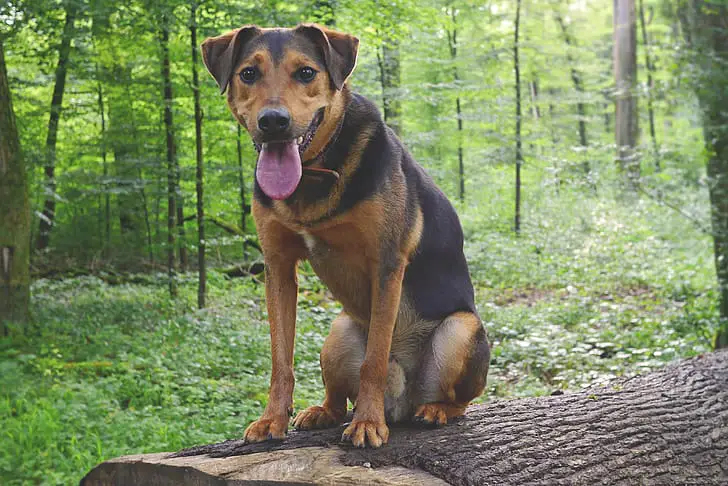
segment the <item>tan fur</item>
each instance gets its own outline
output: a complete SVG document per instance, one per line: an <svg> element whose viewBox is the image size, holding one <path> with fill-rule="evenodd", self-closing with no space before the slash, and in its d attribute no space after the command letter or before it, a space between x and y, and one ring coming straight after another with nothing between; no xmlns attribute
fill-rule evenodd
<svg viewBox="0 0 728 486"><path fill-rule="evenodd" d="M338 206L347 184L360 164L362 154L374 130L374 127L362 129L346 159L342 169L339 173L339 177L331 191L330 197L309 205L305 205L301 203L290 205L280 201L274 201L274 208L281 219L285 221L289 226L301 229L306 228L308 224L319 220L333 213ZM324 122L317 132L312 145L321 138L328 140L321 132L329 130L329 125L333 122L328 122L325 115ZM320 183L318 180L310 183ZM309 182L303 180L304 184ZM331 131L335 130L334 126Z"/></svg>
<svg viewBox="0 0 728 486"><path fill-rule="evenodd" d="M357 401L355 416L343 433L354 445L378 447L387 442L390 433L385 420L385 405L396 421L412 415L417 387L407 380L421 373L435 385L424 393L432 398L417 411L426 421L441 423L461 412L471 398L456 396L455 388L465 375L479 320L471 313L454 314L443 321L424 321L418 317L408 296L402 293L405 268L412 259L422 237L424 219L421 208L415 208L415 221L408 223L408 186L403 170L394 171L381 192L357 203L344 213L333 217L377 127L362 126L339 172L328 197L312 204L301 200L275 201L267 208L254 198L252 210L266 264L266 302L270 321L272 370L269 400L263 415L245 430L245 441L256 441L284 437L292 409L293 377L293 349L295 332L298 262L307 258L319 276L346 310L334 322L320 355L326 395L323 405L304 410L292 421L295 427L306 429L341 424L347 412L347 400ZM358 39L317 26L303 26L321 48L321 38L338 52L331 54L341 70L320 71L311 83L300 83L293 74L303 66L316 66L315 61L294 47L287 49L279 63L275 64L268 49L261 47L233 66L232 57L217 65L207 56L204 61L228 95L228 105L235 118L254 135L260 110L270 107L284 107L290 113L294 137L306 131L318 110L324 109L323 121L302 157L304 164L315 159L335 135L350 95L344 81L354 64L341 53L349 48L355 62ZM262 74L253 85L244 84L238 75L244 68L255 66ZM206 41L207 48L229 45L234 32ZM252 37L266 30L249 28L241 33ZM321 183L304 177L300 185ZM232 70L228 85L223 74ZM433 351L424 365L426 350Z"/></svg>

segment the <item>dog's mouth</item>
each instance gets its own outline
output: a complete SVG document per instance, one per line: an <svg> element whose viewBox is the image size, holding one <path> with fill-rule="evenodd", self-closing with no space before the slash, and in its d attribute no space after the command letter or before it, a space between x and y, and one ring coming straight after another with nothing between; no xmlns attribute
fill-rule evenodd
<svg viewBox="0 0 728 486"><path fill-rule="evenodd" d="M310 144L323 120L324 112L323 108L316 112L308 128L304 134L291 140L270 142L254 144L259 153L258 161L256 169L256 179L263 192L273 200L284 200L294 193L301 179L303 166L301 159L303 154Z"/></svg>

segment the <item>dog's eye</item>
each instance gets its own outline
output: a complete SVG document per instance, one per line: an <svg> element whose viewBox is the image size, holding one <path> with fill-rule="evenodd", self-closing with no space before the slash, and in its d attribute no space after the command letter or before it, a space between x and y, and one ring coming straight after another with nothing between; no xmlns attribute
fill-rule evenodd
<svg viewBox="0 0 728 486"><path fill-rule="evenodd" d="M299 68L294 75L296 79L303 83L309 83L316 77L317 71L307 65L306 67Z"/></svg>
<svg viewBox="0 0 728 486"><path fill-rule="evenodd" d="M259 72L257 68L253 67L245 67L240 73L240 78L244 83L248 84L252 84L257 80Z"/></svg>

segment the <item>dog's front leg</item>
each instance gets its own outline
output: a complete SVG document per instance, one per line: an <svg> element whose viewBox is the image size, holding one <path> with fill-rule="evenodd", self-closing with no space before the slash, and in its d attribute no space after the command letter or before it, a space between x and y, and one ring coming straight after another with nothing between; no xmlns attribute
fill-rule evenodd
<svg viewBox="0 0 728 486"><path fill-rule="evenodd" d="M360 370L360 384L355 413L352 422L343 432L343 440L350 440L355 447L371 446L377 448L388 441L389 433L384 414L384 393L386 386L388 364L393 332L399 308L405 265L404 258L399 259L386 265L379 265L372 281L372 294L371 313L365 358Z"/></svg>
<svg viewBox="0 0 728 486"><path fill-rule="evenodd" d="M272 371L268 402L262 417L249 425L245 431L243 439L247 442L255 442L270 439L283 439L286 434L290 416L293 412L292 397L294 386L293 358L295 334L296 306L298 288L296 274L297 259L276 252L266 263L265 281L266 299L270 325L272 360Z"/></svg>

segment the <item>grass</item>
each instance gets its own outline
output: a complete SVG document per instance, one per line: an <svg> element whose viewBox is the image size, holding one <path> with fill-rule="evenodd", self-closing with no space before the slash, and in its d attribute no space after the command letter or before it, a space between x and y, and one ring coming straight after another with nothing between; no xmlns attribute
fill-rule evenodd
<svg viewBox="0 0 728 486"><path fill-rule="evenodd" d="M174 304L168 298L163 274L157 284L109 286L93 276L33 284L34 324L26 329L13 328L10 336L0 340L0 484L74 484L96 463L117 455L168 450L240 436L246 424L260 413L266 398L270 366L268 333L262 284L250 279L227 280L214 272L210 277L210 307L203 311L194 310L195 288L193 275L181 281L181 296ZM583 386L660 367L673 360L709 350L718 321L710 241L681 218L647 202L602 202L574 193L526 212L527 224L519 237L514 236L497 209L486 216L473 208L462 211L467 240L466 250L475 282L479 306L494 347L488 389L484 398L543 395L558 390L576 390ZM315 277L302 276L297 330L295 407L300 409L323 398L317 355L330 322L340 309Z"/></svg>

